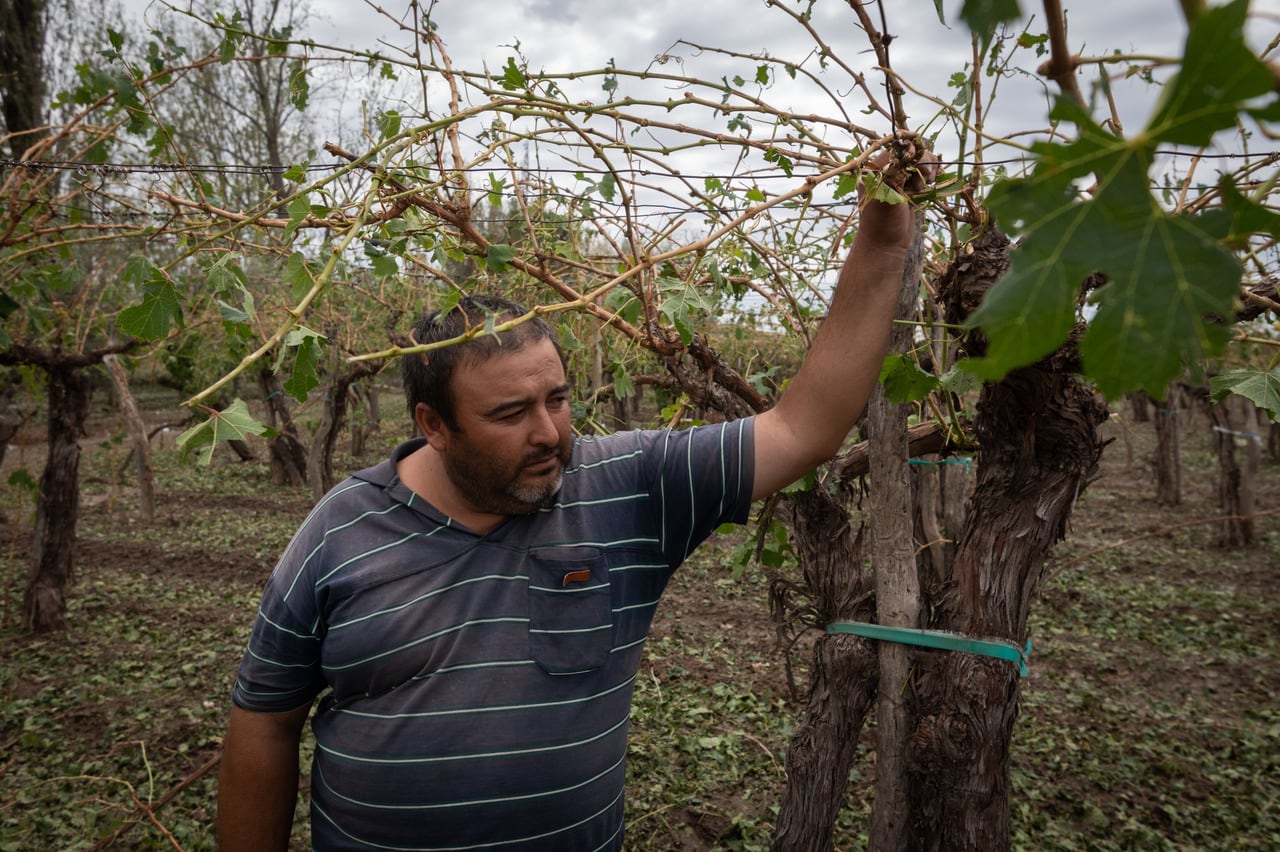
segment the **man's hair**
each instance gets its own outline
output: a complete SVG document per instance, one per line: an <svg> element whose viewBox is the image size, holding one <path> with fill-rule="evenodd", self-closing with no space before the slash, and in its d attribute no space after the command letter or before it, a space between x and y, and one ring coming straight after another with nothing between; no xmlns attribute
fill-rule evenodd
<svg viewBox="0 0 1280 852"><path fill-rule="evenodd" d="M544 319L534 317L501 334L485 333L466 342L421 353L403 356L401 360L401 376L409 414L412 420L418 403L424 403L435 411L452 431L458 429L455 404L451 384L458 366L482 363L499 354L517 351L529 343L550 339L563 363L564 355L554 331ZM430 312L422 317L411 332L415 344L427 344L455 338L478 326L482 327L492 318L495 324L522 317L529 312L518 303L493 295L466 296L451 308Z"/></svg>

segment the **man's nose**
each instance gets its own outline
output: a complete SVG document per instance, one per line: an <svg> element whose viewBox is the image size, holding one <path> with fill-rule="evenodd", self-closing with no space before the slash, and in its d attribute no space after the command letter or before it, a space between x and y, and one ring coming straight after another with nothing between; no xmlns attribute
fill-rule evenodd
<svg viewBox="0 0 1280 852"><path fill-rule="evenodd" d="M530 444L537 446L556 446L559 442L559 434L553 417L547 407L539 405L535 408L532 415L532 426L529 438Z"/></svg>

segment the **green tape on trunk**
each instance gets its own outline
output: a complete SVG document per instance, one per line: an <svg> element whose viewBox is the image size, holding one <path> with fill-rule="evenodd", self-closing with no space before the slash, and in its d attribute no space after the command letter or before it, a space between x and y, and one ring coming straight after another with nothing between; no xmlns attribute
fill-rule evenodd
<svg viewBox="0 0 1280 852"><path fill-rule="evenodd" d="M1022 677L1028 676L1027 660L1031 651L1031 640L1027 641L1025 649L1007 641L978 639L944 631L901 628L861 622L839 621L829 625L825 631L830 634L851 634L870 639L981 655L1006 660L1017 663Z"/></svg>

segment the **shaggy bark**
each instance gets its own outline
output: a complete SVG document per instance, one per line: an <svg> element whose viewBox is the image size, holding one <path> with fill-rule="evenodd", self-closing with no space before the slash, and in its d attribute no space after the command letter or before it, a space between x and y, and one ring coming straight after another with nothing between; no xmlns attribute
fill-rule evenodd
<svg viewBox="0 0 1280 852"><path fill-rule="evenodd" d="M832 828L839 813L862 726L874 697L878 666L876 650L870 641L850 634L822 634L814 646L807 702L789 746L785 765L788 782L781 804L773 848L779 852L824 852L833 848ZM824 485L794 495L789 505L790 522L804 577L804 595L809 596L808 625L822 627L838 620L870 621L874 618L871 584L862 572L862 537L851 528L848 493L831 494ZM798 590L784 583L775 583L772 598L775 621L797 611L790 596Z"/></svg>
<svg viewBox="0 0 1280 852"><path fill-rule="evenodd" d="M982 391L975 426L982 452L969 518L946 584L935 592L931 627L972 636L1002 638L1020 646L1026 641L1026 614L1044 576L1045 561L1053 545L1064 538L1072 508L1095 470L1103 445L1097 431L1108 415L1107 408L1094 393L1057 363L1019 370ZM1018 668L1006 661L958 653L923 654L916 685L919 714L912 759L913 809L920 822L919 847L930 850L998 852L1009 848L1009 749L1018 707Z"/></svg>
<svg viewBox="0 0 1280 852"><path fill-rule="evenodd" d="M1073 506L1096 469L1103 445L1098 430L1109 414L1106 405L1075 376L1079 364L1073 341L1040 364L1012 372L1000 382L983 385L974 425L980 451L976 486L968 503L968 515L947 577L927 592L932 605L929 627L971 636L998 638L1023 646L1029 607L1044 577L1045 561L1052 547L1064 537ZM918 713L912 752L912 811L917 823L916 848L930 850L1000 852L1009 848L1009 750L1018 707L1019 668L1006 661L963 653L923 652L914 685ZM951 323L962 323L1007 268L1008 239L992 228L979 235L943 276L938 287ZM986 342L977 333L964 342L969 355L981 356Z"/></svg>

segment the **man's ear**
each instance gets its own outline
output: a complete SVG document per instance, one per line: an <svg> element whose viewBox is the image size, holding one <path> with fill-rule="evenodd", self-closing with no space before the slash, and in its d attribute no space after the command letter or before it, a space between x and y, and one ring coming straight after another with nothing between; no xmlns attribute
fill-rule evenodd
<svg viewBox="0 0 1280 852"><path fill-rule="evenodd" d="M443 419L434 409L424 403L417 403L414 410L414 421L430 446L437 450L442 450L447 446L448 428Z"/></svg>

